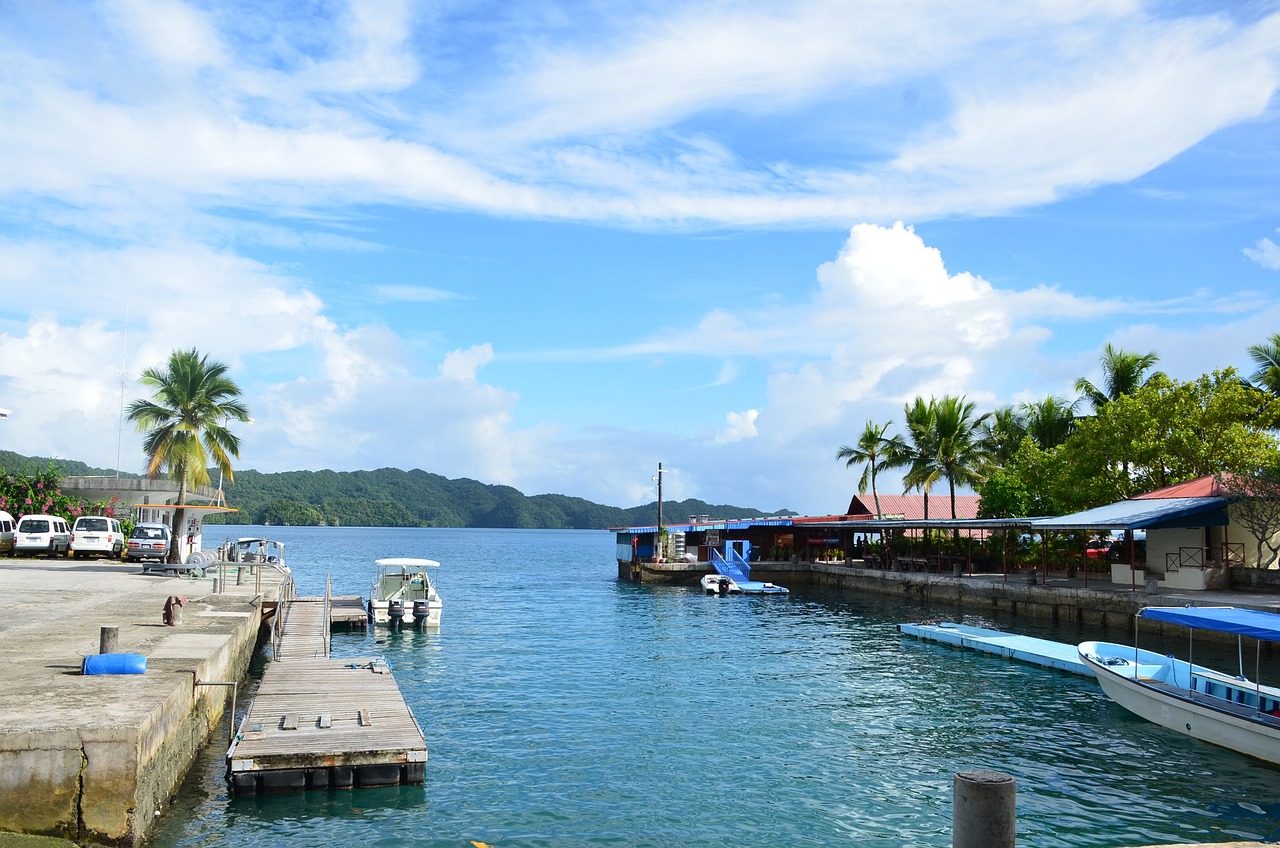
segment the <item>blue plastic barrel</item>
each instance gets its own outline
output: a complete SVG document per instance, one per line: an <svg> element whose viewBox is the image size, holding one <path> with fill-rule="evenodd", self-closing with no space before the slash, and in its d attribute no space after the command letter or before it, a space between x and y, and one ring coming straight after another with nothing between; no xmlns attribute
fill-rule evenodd
<svg viewBox="0 0 1280 848"><path fill-rule="evenodd" d="M147 666L147 658L141 654L131 653L108 653L88 656L83 659L82 674L87 675L130 674L144 674Z"/></svg>

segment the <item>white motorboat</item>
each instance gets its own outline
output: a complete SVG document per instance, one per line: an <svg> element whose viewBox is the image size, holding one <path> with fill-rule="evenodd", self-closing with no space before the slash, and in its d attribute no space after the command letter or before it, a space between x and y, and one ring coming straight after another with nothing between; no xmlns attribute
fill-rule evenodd
<svg viewBox="0 0 1280 848"><path fill-rule="evenodd" d="M1093 669L1105 694L1119 705L1152 722L1185 735L1274 764L1280 764L1280 689L1255 682L1243 675L1244 646L1240 644L1241 672L1235 676L1134 646L1092 641L1077 646L1082 660ZM1249 636L1258 641L1257 664L1261 665L1261 641L1280 642L1280 614L1229 607L1148 607L1138 613L1139 618L1171 622L1193 628Z"/></svg>
<svg viewBox="0 0 1280 848"><path fill-rule="evenodd" d="M733 579L723 574L714 573L704 575L701 579L701 585L706 594L713 595L721 595L741 593L741 589Z"/></svg>
<svg viewBox="0 0 1280 848"><path fill-rule="evenodd" d="M430 571L440 567L440 562L428 559L406 558L387 558L376 560L376 571L369 599L369 616L374 623L398 627L404 624L419 627L440 627L443 605Z"/></svg>

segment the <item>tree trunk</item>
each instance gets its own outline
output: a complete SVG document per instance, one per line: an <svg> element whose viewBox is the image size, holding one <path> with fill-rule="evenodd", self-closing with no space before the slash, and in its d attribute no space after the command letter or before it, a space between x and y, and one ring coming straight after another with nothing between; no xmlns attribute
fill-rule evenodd
<svg viewBox="0 0 1280 848"><path fill-rule="evenodd" d="M168 560L169 564L181 564L183 560L182 553L182 547L185 542L184 524L185 520L185 501L187 493L185 474L185 469L180 477L178 503L173 515L173 525L171 529L172 537Z"/></svg>

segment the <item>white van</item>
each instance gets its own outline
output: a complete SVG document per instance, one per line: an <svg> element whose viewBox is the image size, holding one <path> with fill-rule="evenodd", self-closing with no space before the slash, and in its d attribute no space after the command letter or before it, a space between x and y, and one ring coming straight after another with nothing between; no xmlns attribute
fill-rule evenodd
<svg viewBox="0 0 1280 848"><path fill-rule="evenodd" d="M64 519L56 516L41 514L23 515L19 520L15 533L14 553L19 556L44 553L50 556L67 555L70 549L71 541L70 529Z"/></svg>
<svg viewBox="0 0 1280 848"><path fill-rule="evenodd" d="M123 552L126 542L121 523L118 519L102 516L81 516L76 519L71 531L71 551L77 559L93 554L101 554L117 559Z"/></svg>
<svg viewBox="0 0 1280 848"><path fill-rule="evenodd" d="M0 510L0 555L5 555L9 556L13 555L16 524L17 523L11 514L6 511Z"/></svg>

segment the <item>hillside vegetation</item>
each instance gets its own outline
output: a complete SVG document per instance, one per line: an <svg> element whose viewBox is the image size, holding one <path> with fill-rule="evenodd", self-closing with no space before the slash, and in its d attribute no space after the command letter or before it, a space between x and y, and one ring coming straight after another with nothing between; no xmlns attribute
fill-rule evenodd
<svg viewBox="0 0 1280 848"><path fill-rule="evenodd" d="M512 487L485 484L469 479L452 479L422 471L385 468L372 471L305 471L266 473L250 470L237 471L234 483L224 483L225 500L238 512L205 517L205 524L238 524L592 529L657 523L657 502L625 509L558 494L527 496ZM0 451L0 472L27 473L53 468L62 476L115 475L115 470L94 468L77 461L24 456L8 451ZM765 512L752 508L711 504L693 499L663 503L664 521L680 521L693 514L724 518L751 518L769 515L795 515L789 510ZM137 474L123 473L119 476L135 478Z"/></svg>
<svg viewBox="0 0 1280 848"><path fill-rule="evenodd" d="M657 503L625 509L558 494L527 496L512 487L484 484L472 479L452 479L419 470L385 468L372 471L300 471L268 474L250 470L237 472L234 484L224 485L227 501L240 512L222 517L224 523L248 523L305 525L473 527L496 528L566 528L589 529L656 523ZM767 512L745 507L709 504L693 499L664 503L664 520L679 520L694 514L722 517L756 517L794 512Z"/></svg>

